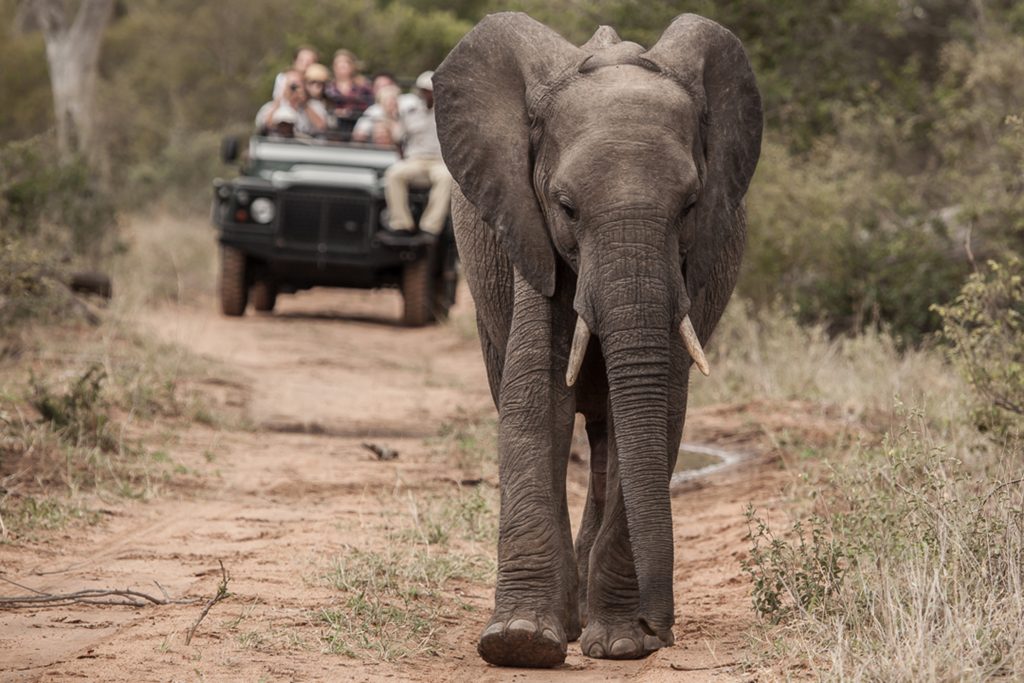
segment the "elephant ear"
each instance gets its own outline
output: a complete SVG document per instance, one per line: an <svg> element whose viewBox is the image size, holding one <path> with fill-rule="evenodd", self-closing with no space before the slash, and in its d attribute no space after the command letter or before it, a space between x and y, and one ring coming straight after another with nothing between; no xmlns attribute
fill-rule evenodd
<svg viewBox="0 0 1024 683"><path fill-rule="evenodd" d="M759 157L763 126L763 113L761 99L749 60L738 38L719 24L698 15L684 14L676 18L653 47L641 55L681 82L686 88L704 99L704 110L701 117L706 168L701 197L694 208L697 233L693 251L687 255L686 271L687 287L692 298L704 286L731 230L742 229L734 218L754 172Z"/></svg>
<svg viewBox="0 0 1024 683"><path fill-rule="evenodd" d="M487 16L459 42L436 71L433 78L438 133L444 161L467 199L477 208L484 220L496 230L498 239L518 270L535 289L550 297L555 289L556 255L533 187L533 156L530 143L531 105L543 96L552 80L579 62L586 55L556 33L523 13L500 13Z"/></svg>

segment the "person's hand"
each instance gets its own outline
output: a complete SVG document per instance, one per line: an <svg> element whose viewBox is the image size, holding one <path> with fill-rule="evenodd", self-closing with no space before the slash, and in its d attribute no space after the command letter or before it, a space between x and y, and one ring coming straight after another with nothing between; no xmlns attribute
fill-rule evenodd
<svg viewBox="0 0 1024 683"><path fill-rule="evenodd" d="M284 97L284 102L297 109L301 108L306 100L306 93L304 85L300 82L296 81L289 81L285 86L283 95Z"/></svg>
<svg viewBox="0 0 1024 683"><path fill-rule="evenodd" d="M393 141L390 130L390 126L386 123L381 122L374 125L373 132L373 143L380 145L389 145L393 144Z"/></svg>

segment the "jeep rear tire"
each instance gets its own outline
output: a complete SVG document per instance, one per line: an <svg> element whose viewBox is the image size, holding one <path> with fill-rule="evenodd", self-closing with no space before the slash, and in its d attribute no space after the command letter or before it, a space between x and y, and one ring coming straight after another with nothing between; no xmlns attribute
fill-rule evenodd
<svg viewBox="0 0 1024 683"><path fill-rule="evenodd" d="M221 308L223 314L229 316L243 316L248 302L247 267L247 258L243 252L233 247L222 245L221 250L220 279L219 285Z"/></svg>
<svg viewBox="0 0 1024 683"><path fill-rule="evenodd" d="M458 280L458 260L457 251L454 241L445 246L442 264L439 271L435 276L433 286L433 320L446 321L450 310L455 303Z"/></svg>
<svg viewBox="0 0 1024 683"><path fill-rule="evenodd" d="M261 312L272 312L275 306L278 291L275 283L267 279L259 279L254 282L251 293L251 298L254 310Z"/></svg>
<svg viewBox="0 0 1024 683"><path fill-rule="evenodd" d="M403 268L402 284L401 288L404 306L402 320L404 325L412 327L422 326L431 321L433 297L431 271L431 249L420 258L407 264Z"/></svg>

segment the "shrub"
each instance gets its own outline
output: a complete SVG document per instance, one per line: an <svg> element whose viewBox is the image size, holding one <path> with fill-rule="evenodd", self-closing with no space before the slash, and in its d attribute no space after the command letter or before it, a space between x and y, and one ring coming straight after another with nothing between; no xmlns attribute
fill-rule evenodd
<svg viewBox="0 0 1024 683"><path fill-rule="evenodd" d="M829 677L841 680L1017 680L1024 675L1024 656L1018 645L1024 637L1024 495L1019 463L1024 453L1019 443L1005 450L973 445L971 462L952 456L950 447L939 444L922 414L910 414L880 447L863 448L829 472L810 492L817 510L798 519L787 534L779 534L751 512L752 549L744 568L753 580L755 610L773 624L782 624L786 642L808 666L828 667Z"/></svg>
<svg viewBox="0 0 1024 683"><path fill-rule="evenodd" d="M42 136L0 147L0 222L10 234L46 243L52 253L67 257L80 256L94 263L117 248L116 222L112 199L101 187L95 175L81 158L65 164L55 163L58 157L54 142L48 137Z"/></svg>
<svg viewBox="0 0 1024 683"><path fill-rule="evenodd" d="M1019 258L1013 257L1005 265L990 260L985 269L970 276L955 301L948 306L935 306L943 321L942 334L951 345L950 356L954 364L975 389L985 405L976 411L982 426L992 426L1006 421L1008 414L1024 417L1024 265Z"/></svg>
<svg viewBox="0 0 1024 683"><path fill-rule="evenodd" d="M49 317L62 309L61 300L54 288L56 281L53 274L59 273L59 267L50 256L21 242L0 237L0 329L7 333L0 333L0 344L10 341L11 330L24 321Z"/></svg>
<svg viewBox="0 0 1024 683"><path fill-rule="evenodd" d="M33 395L31 402L45 422L69 444L97 447L104 451L113 452L119 445L110 432L110 419L107 413L107 404L103 396L103 385L106 379L106 373L102 365L92 363L64 392L56 392L34 376L31 381Z"/></svg>

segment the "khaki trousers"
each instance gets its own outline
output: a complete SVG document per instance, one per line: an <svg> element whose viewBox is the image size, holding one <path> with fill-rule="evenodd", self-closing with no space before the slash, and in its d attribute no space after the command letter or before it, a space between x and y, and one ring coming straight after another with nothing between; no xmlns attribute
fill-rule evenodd
<svg viewBox="0 0 1024 683"><path fill-rule="evenodd" d="M441 159L430 159L403 159L389 167L385 175L385 191L389 217L389 227L394 230L413 230L414 224L408 202L408 189L410 185L421 186L430 185L430 191L427 206L420 220L420 230L436 235L442 231L449 211L453 180Z"/></svg>

